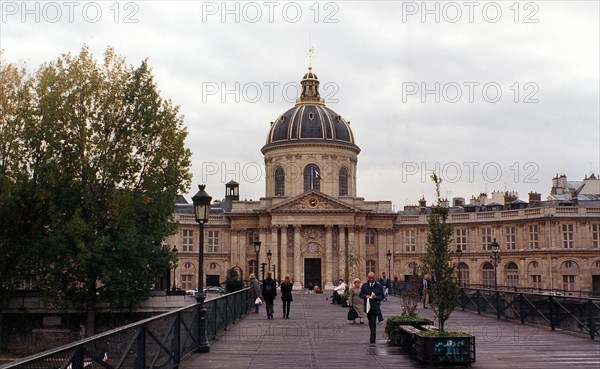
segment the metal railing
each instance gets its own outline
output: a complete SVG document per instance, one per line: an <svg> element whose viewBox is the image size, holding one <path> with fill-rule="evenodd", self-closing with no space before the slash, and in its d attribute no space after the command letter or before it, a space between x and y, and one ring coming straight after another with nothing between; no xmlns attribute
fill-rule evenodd
<svg viewBox="0 0 600 369"><path fill-rule="evenodd" d="M178 367L182 359L198 349L199 303L109 331L1 366L0 369L84 369L94 369L98 368L113 369L129 368L140 369L154 368L169 369ZM207 338L211 340L250 311L255 305L250 296L250 290L247 288L236 292L220 296L205 302Z"/></svg>
<svg viewBox="0 0 600 369"><path fill-rule="evenodd" d="M460 307L465 310L475 311L479 314L494 315L498 318L502 318L519 321L523 324L528 323L548 326L553 330L560 329L587 334L593 339L597 339L600 335L600 299L565 296L559 296L488 289L466 288L460 288Z"/></svg>

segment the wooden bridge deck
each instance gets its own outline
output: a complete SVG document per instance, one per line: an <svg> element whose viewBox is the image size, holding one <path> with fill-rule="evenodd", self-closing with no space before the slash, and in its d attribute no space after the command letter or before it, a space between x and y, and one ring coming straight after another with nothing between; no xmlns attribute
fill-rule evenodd
<svg viewBox="0 0 600 369"><path fill-rule="evenodd" d="M369 325L352 324L346 320L347 310L326 300L327 295L317 294L306 295L295 293L289 320L281 319L281 301L275 301L275 319L267 321L264 306L259 314L249 315L211 343L211 353L193 354L181 364L182 369L218 368L338 368L342 369L359 368L404 368L427 367L404 349L387 345L383 322L377 326L377 340L375 344L369 343ZM472 368L586 368L600 369L600 341L593 341L587 336L566 332L552 331L548 328L525 325L456 310L447 323L449 330L460 330L476 335L476 363L472 363ZM384 317L397 314L401 311L399 298L390 297L388 302L381 303ZM420 310L421 315L433 317L432 310Z"/></svg>

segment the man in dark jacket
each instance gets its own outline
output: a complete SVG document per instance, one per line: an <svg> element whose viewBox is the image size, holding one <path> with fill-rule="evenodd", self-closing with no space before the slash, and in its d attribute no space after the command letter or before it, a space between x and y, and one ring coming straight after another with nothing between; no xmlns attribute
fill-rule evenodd
<svg viewBox="0 0 600 369"><path fill-rule="evenodd" d="M380 312L380 304L384 297L384 290L382 285L375 281L375 274L371 271L368 275L368 281L361 286L360 296L365 302L369 301L369 309L365 309L369 323L370 331L370 342L375 344L376 336L376 320Z"/></svg>
<svg viewBox="0 0 600 369"><path fill-rule="evenodd" d="M276 282L272 279L270 271L264 281L262 288L262 294L265 301L267 316L268 319L273 319L273 308L274 300L277 294L276 287Z"/></svg>

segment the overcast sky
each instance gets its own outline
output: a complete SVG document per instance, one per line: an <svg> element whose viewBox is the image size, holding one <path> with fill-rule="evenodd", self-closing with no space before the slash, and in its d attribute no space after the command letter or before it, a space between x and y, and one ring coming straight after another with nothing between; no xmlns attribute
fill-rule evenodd
<svg viewBox="0 0 600 369"><path fill-rule="evenodd" d="M8 62L24 61L33 68L66 52L77 53L86 43L99 60L108 45L135 66L147 57L163 97L180 106L189 132L187 143L193 154L193 187L204 181L213 198L224 197L224 184L232 179L239 182L241 197L255 200L265 194L263 159L261 152L271 122L293 105L301 78L309 65L308 48L314 46L313 69L321 83L321 94L329 107L350 121L360 151L358 165L358 195L368 200L392 200L397 211L425 196L429 204L433 199L434 187L427 177L436 169L444 180L441 193L449 198L465 197L498 190L517 191L525 201L530 190L547 197L554 174L565 173L569 180L582 180L585 175L600 172L599 1L467 2L406 1L252 2L151 1L41 2L1 1L0 46Z"/></svg>

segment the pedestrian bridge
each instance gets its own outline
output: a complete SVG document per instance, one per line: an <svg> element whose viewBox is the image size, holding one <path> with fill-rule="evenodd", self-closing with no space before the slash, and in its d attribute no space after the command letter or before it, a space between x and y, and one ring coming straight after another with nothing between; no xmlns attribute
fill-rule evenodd
<svg viewBox="0 0 600 369"><path fill-rule="evenodd" d="M259 314L251 314L211 342L211 352L204 354L192 354L180 366L186 369L215 368L362 368L407 368L422 367L419 361L405 349L388 345L384 331L384 322L377 325L377 339L375 345L369 342L369 324L354 324L346 320L347 309L330 303L323 294L295 294L289 320L281 319L281 302L275 301L275 320L267 320L263 308ZM455 310L447 324L447 330L460 330L476 336L477 361L472 364L472 368L600 368L600 342L592 340L587 335L570 333L537 326L525 325L467 311ZM390 296L388 301L381 304L384 317L401 313L400 298ZM419 314L433 319L432 309L420 309Z"/></svg>
<svg viewBox="0 0 600 369"><path fill-rule="evenodd" d="M347 308L331 304L327 295L295 293L289 320L282 319L281 301L275 300L275 319L267 320L264 308L257 314L248 314L251 310L251 300L245 290L239 293L227 295L207 302L206 327L210 341L210 353L194 353L197 342L195 327L197 320L195 307L182 308L170 313L122 328L122 332L108 332L56 350L52 353L1 367L6 368L168 368L180 367L185 369L218 368L404 368L423 367L412 354L401 348L388 345L384 331L384 322L377 325L377 343L370 344L368 324L354 324L346 320ZM589 334L575 333L545 326L525 324L475 312L456 309L447 323L447 329L464 331L476 336L476 362L472 364L472 368L600 368L600 341L591 339ZM389 301L381 303L384 317L399 314L401 307L399 298L390 296ZM421 309L419 314L433 319L432 309Z"/></svg>

